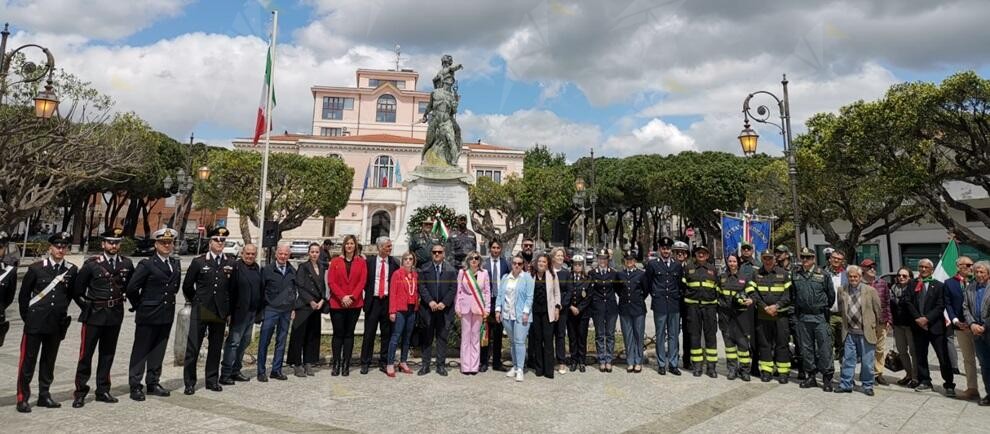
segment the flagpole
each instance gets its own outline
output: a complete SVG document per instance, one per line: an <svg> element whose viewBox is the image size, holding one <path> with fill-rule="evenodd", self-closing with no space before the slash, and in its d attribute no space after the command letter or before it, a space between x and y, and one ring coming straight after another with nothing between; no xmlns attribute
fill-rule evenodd
<svg viewBox="0 0 990 434"><path fill-rule="evenodd" d="M262 166L262 176L261 183L259 225L259 240L261 245L264 246L264 231L266 211L266 205L265 201L267 194L267 185L270 145L270 133L272 122L272 106L271 102L274 85L276 56L275 49L276 45L278 14L277 10L272 10L273 24L271 36L271 62L270 81L267 87L265 118L264 121L269 125L265 125L264 148ZM267 263L267 250L263 249L263 263Z"/></svg>

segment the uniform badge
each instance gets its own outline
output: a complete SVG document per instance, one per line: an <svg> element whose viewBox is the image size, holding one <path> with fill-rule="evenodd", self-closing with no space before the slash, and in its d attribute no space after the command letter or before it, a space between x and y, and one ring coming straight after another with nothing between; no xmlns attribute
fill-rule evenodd
<svg viewBox="0 0 990 434"><path fill-rule="evenodd" d="M586 298L587 297L586 290L582 290L581 296L582 298Z"/></svg>

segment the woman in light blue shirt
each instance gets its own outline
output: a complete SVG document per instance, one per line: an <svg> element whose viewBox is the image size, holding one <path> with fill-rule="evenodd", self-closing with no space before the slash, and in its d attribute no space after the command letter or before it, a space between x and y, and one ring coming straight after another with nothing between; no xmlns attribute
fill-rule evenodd
<svg viewBox="0 0 990 434"><path fill-rule="evenodd" d="M511 272L501 279L495 307L496 320L502 323L504 328L510 339L510 349L513 366L505 376L509 377L515 377L516 381L523 381L526 351L525 344L531 322L531 316L534 282L530 274L523 271L525 260L520 256L514 256L511 261Z"/></svg>

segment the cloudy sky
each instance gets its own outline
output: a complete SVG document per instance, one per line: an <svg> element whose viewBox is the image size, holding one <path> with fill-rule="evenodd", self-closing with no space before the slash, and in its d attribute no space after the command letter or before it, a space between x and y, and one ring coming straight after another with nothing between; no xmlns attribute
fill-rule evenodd
<svg viewBox="0 0 990 434"><path fill-rule="evenodd" d="M333 0L0 0L0 18L12 24L11 44L38 43L51 48L61 66L116 99L116 110L136 112L155 128L182 140L194 131L197 137L218 145L252 134L262 79L271 8L280 12L275 130L311 132L311 85L353 86L355 68L394 68L394 45L402 45L402 68L414 68L427 78L433 75L444 52L466 67L459 75L462 98L460 120L466 139L524 148L540 142L575 159L594 148L599 156L678 152L685 149L738 151L742 100L752 91L769 90L779 94L781 74L788 74L795 131L813 113L833 110L854 100L878 98L893 83L916 80L939 81L956 70L971 69L990 77L990 2L983 0L789 0L620 0L598 1L552 0ZM759 127L765 151L772 152L779 142L774 126Z"/></svg>

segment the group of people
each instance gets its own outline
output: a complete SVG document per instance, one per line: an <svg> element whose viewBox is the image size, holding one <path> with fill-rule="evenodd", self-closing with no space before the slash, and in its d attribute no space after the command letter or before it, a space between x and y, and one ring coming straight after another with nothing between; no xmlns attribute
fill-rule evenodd
<svg viewBox="0 0 990 434"><path fill-rule="evenodd" d="M103 254L91 257L79 268L65 260L69 234L52 234L48 257L27 267L18 299L24 325L18 370L17 411L30 412L31 381L38 364L38 407L59 407L49 393L59 346L72 322L66 311L73 300L80 307L81 341L72 407L85 406L94 355L98 353L95 400L117 402L110 392L110 374L126 303L135 314L135 336L129 362L130 399L142 402L146 395L170 396L160 381L163 358L176 313L176 294L181 290L191 310L183 373L185 395L196 393L199 352L206 338L205 385L212 392L249 379L241 365L256 323L261 323L255 378L259 381L286 380L285 362L296 377L313 377L320 359L321 314L329 314L333 326L331 376L350 376L356 325L364 312L364 333L359 362L361 374L368 374L373 365L390 377L413 372L408 363L410 344L416 339L423 355L418 375L447 375L446 355L454 318L460 321L460 373L471 376L492 369L521 382L527 369L542 377L586 370L588 329L594 323L597 370L611 373L616 358L615 335L617 319L622 332L627 373L643 372L647 297L654 317L658 374L681 375L680 366L697 376L718 377L716 332L720 329L728 379L788 382L794 359L801 387L844 393L853 391L855 366L859 360L861 392L872 396L874 383L881 382L887 332L891 330L907 375L897 383L923 392L932 388L927 359L929 344L936 350L947 396L955 396L948 335L951 331L963 354L967 385L962 398L979 399L975 359L979 359L985 389L990 389L990 336L984 330L990 319L990 263L958 258L959 274L944 283L932 280L933 262L922 260L917 279L908 268L899 269L896 283L888 288L869 259L846 267L842 251L829 252L829 267L816 266L816 253L806 247L799 252L800 263L792 264L786 246L754 256L753 245L742 245L740 256L728 255L722 272L706 248L662 238L658 256L640 267L631 251L624 254L621 270L612 269L609 250L600 249L594 262L575 254L568 262L563 248L534 254L534 240L526 238L518 255L504 256L501 241L489 241L487 258L472 248L456 262L448 259L444 243L433 243L423 264L412 250L394 259L389 238L376 239L377 254L365 257L355 236L344 237L341 254L326 261L326 251L317 243L310 244L307 259L296 266L289 262L289 244L279 244L270 264L257 263L257 247L248 243L237 260L221 253L229 231L221 226L208 233L210 251L193 259L181 279L181 263L172 253L177 232L167 228L155 232L155 254L135 265L120 253L120 228L102 237ZM0 302L12 303L16 277L0 252ZM507 336L511 364L502 364L502 335ZM840 381L833 386L834 357L841 358ZM269 370L267 353L273 338L275 347ZM375 363L375 334L382 338ZM683 339L684 357L681 361L679 334ZM979 405L990 405L990 397L982 398ZM791 355L792 341L799 354Z"/></svg>

